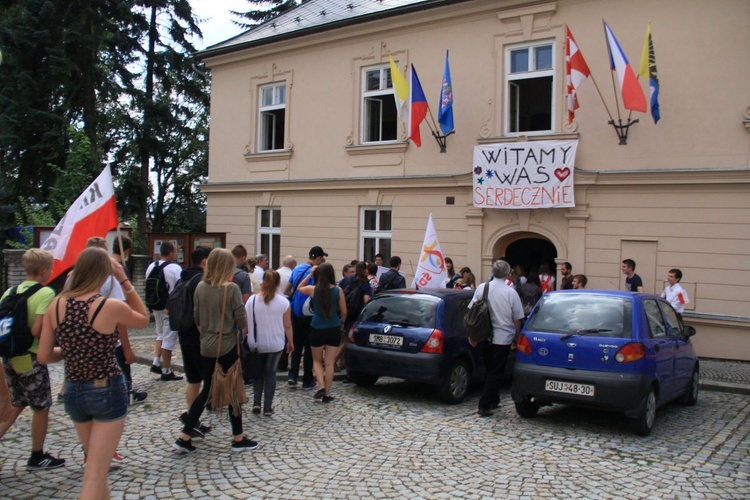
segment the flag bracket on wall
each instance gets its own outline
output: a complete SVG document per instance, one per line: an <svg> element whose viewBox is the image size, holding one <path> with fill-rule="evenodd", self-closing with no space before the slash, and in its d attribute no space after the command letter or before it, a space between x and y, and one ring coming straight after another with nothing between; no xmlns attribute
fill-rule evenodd
<svg viewBox="0 0 750 500"><path fill-rule="evenodd" d="M440 153L446 153L447 147L447 137L456 132L453 130L444 135L439 135L436 131L432 131L432 135L436 140L440 148Z"/></svg>
<svg viewBox="0 0 750 500"><path fill-rule="evenodd" d="M630 126L631 126L639 122L639 119L633 119L635 120L628 119L627 123L623 124L623 119L618 119L616 124L614 120L607 121L609 125L610 123L614 128L616 132L619 139L619 145L627 145L628 134Z"/></svg>

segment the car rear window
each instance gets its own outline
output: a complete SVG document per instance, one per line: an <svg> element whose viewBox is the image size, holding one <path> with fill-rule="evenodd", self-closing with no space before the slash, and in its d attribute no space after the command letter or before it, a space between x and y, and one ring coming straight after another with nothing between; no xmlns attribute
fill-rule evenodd
<svg viewBox="0 0 750 500"><path fill-rule="evenodd" d="M533 331L566 334L584 332L595 336L628 338L632 337L632 300L628 298L599 295L581 294L565 294L544 295L538 308L525 328L529 331Z"/></svg>
<svg viewBox="0 0 750 500"><path fill-rule="evenodd" d="M361 321L383 323L398 324L404 326L417 326L429 328L435 328L438 307L440 300L434 297L422 295L399 295L379 296L367 304L362 312Z"/></svg>

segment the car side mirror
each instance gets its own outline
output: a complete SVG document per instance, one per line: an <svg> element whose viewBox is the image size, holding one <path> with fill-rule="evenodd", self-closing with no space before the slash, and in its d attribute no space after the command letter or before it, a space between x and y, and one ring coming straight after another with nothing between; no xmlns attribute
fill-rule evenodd
<svg viewBox="0 0 750 500"><path fill-rule="evenodd" d="M686 337L691 337L695 335L696 331L694 327L688 325L684 325L686 326L683 326L683 335Z"/></svg>

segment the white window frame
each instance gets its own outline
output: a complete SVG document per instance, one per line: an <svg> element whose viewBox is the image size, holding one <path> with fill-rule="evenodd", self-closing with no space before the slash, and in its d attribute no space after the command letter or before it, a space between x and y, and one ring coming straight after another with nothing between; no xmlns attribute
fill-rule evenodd
<svg viewBox="0 0 750 500"><path fill-rule="evenodd" d="M281 264L280 262L275 262L275 255L279 252L279 260L281 260L280 250L281 244L280 240L281 236L281 207L258 207L257 218L257 229L258 233L257 246L258 251L255 253L264 253L268 255L269 259L269 269L277 269ZM269 220L271 226L262 226L263 214L264 210L269 212ZM264 236L268 236L268 249L263 249L262 241ZM278 212L279 226L273 226L274 216L274 212ZM274 236L279 236L279 249L274 249Z"/></svg>
<svg viewBox="0 0 750 500"><path fill-rule="evenodd" d="M360 107L361 111L360 136L360 142L363 144L374 144L393 143L398 141L398 117L396 106L395 92L390 75L390 67L387 63L386 65L363 67L361 74L361 95L362 95ZM365 139L369 136L368 131L368 117L369 117L367 105L368 101L388 95L393 96L394 112L396 114L394 139L382 139L383 133L383 111L381 106L380 112L379 123L380 129L377 134L380 139L372 141ZM375 90L367 90L367 74L374 71L379 71L379 88Z"/></svg>
<svg viewBox="0 0 750 500"><path fill-rule="evenodd" d="M555 130L556 116L556 76L557 54L557 44L555 40L548 39L532 42L505 46L505 62L504 75L505 87L504 91L505 97L505 111L504 124L506 135L542 135L551 133ZM546 130L526 131L519 131L519 112L515 112L515 123L511 123L514 117L512 113L513 109L518 110L521 101L516 92L516 100L512 103L511 88L518 88L518 81L542 77L552 77L550 93L550 128ZM512 73L511 68L512 61L510 52L527 48L529 56L529 71ZM551 69L536 69L536 55L534 48L550 46L552 50ZM517 131L511 131L513 127Z"/></svg>
<svg viewBox="0 0 750 500"><path fill-rule="evenodd" d="M282 134L286 134L287 106L287 82L283 81L264 85L258 87L258 152L280 151L285 149L286 138L281 136L281 147L266 149L264 146L269 133L271 136L271 144L276 144L277 140L276 133L277 128L274 124L268 127L266 125L266 119L277 120L276 114L279 110L283 110L284 114L284 126L280 128ZM264 91L271 90L271 104L264 104Z"/></svg>
<svg viewBox="0 0 750 500"><path fill-rule="evenodd" d="M365 254L365 239L375 239L374 251L374 255L381 253L381 240L388 240L392 244L393 212L392 207L375 207L369 206L360 208L360 259L364 260L366 258ZM369 211L376 211L375 218L376 227L373 229L365 229L365 214ZM386 211L390 213L391 229L384 230L379 227L381 218L380 213ZM383 264L387 266L387 262ZM392 245L391 246L392 253Z"/></svg>

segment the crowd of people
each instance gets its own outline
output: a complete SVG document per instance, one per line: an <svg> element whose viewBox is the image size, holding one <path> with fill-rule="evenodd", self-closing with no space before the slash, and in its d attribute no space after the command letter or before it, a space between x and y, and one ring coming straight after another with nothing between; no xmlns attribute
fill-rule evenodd
<svg viewBox="0 0 750 500"><path fill-rule="evenodd" d="M407 288L399 256L391 256L385 271L381 254L370 263L355 260L345 265L339 281L322 247L313 245L304 264L287 255L277 270L269 269L268 255L250 257L242 244L229 249L198 246L190 253L191 266L184 269L176 262L175 246L165 241L160 248L161 258L147 268L146 281L159 274L173 292L182 281L192 302L187 310L191 326L172 330L166 305L149 306L154 316L157 335L151 369L164 383L184 379L171 368L172 351L179 342L186 381L185 408L178 417L182 425L173 448L186 454L197 451L192 439L203 438L212 428L199 420L210 399L215 367L227 370L241 357L245 384L252 387L252 413L273 416L277 369L288 369L287 386L296 389L302 367L302 389L316 389L312 399L326 404L335 400L332 389L336 361L342 356L346 335L366 303L383 290ZM2 298L28 291L28 328L35 341L22 355L3 358L0 368L0 439L27 406L32 408L31 453L26 466L35 471L65 466L65 461L46 452L44 447L52 397L47 364L65 360L62 400L83 447L85 468L81 498L106 498L108 494L107 473L111 463L123 460L116 451L129 405L144 401L148 394L133 388L129 365L136 359L127 337L127 328L143 328L149 324L149 311L132 284L126 262L131 246L130 239L123 237L109 255L103 238L92 238L81 253L60 295L47 286L54 265L51 253L31 248L22 255L26 281L6 291ZM555 277L546 264L529 273L500 259L493 263L491 278L477 285L475 276L467 266L456 272L451 259L446 257L446 287L476 290L472 304L481 298L485 287L490 287L488 296L494 332L487 352L490 368L479 404L479 416L490 416L499 403L498 389L507 356L520 333L521 321L543 294L555 288ZM258 448L258 443L245 435L239 403L227 407L231 428L230 450L237 453ZM679 269L670 269L663 295L681 315L688 300ZM572 273L572 266L566 262L561 267L560 289L584 289L588 281L585 275ZM642 279L635 273L635 262L628 258L621 263L628 291L643 291Z"/></svg>

